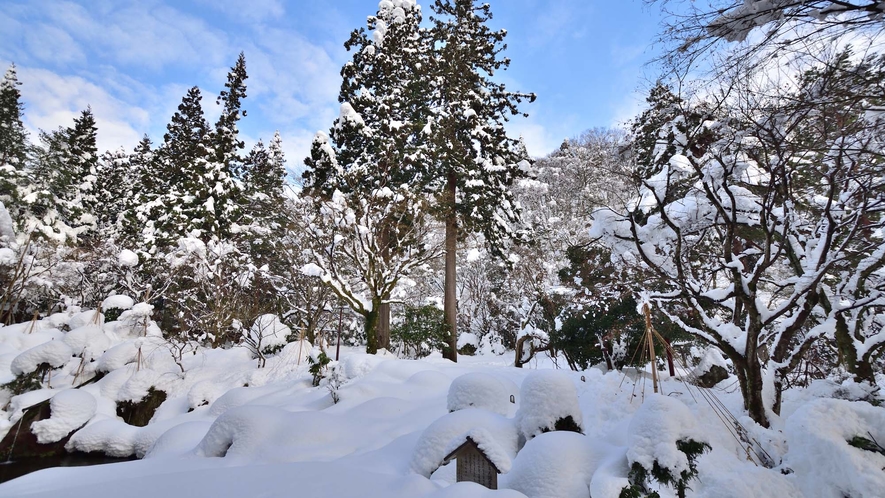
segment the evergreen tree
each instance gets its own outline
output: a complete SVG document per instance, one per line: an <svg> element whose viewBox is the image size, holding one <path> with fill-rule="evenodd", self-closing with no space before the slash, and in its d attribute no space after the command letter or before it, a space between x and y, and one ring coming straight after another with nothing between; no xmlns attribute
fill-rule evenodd
<svg viewBox="0 0 885 498"><path fill-rule="evenodd" d="M456 246L460 233L481 232L493 255L506 258L507 243L525 236L513 227L520 222L519 210L510 188L515 180L526 175L529 159L519 141L507 137L503 124L513 115L519 115L518 105L525 99L534 101L534 95L510 92L501 84L491 80L497 70L506 69L510 60L498 56L506 47L503 41L507 32L491 30L486 24L492 17L489 4L477 4L472 0L436 0L431 8L437 17L431 17L430 42L435 51L430 70L433 87L430 93L433 113L427 125L433 160L424 164L422 187L438 197L438 214L446 224L445 316L451 331L446 357L457 360L457 316L455 290Z"/></svg>
<svg viewBox="0 0 885 498"><path fill-rule="evenodd" d="M163 248L171 246L179 238L189 233L200 220L198 216L200 208L198 198L195 194L196 186L204 183L207 170L208 157L210 153L207 143L209 127L204 118L201 102L202 96L199 88L195 86L188 91L168 125L164 140L152 161L151 173L142 176L143 180L151 177L155 180L142 187L141 204L137 209L139 221L145 225L144 234L147 247Z"/></svg>
<svg viewBox="0 0 885 498"><path fill-rule="evenodd" d="M413 0L400 0L393 2L382 2L375 16L368 17L367 27L353 31L345 46L353 55L352 61L344 66L341 73L343 80L339 97L342 111L328 134L317 134L304 176L305 193L321 202L327 202L334 197L350 206L367 227L372 225L376 239L367 245L380 253L371 255L379 261L378 266L364 267L360 277L372 291L372 309L357 309L366 316L368 351L389 347L390 329L389 297L400 275L389 272L401 267L394 263L397 258L420 247L421 241L414 237L419 216L408 205L422 205L421 190L410 187L421 180L418 176L420 164L428 159L423 131L429 116L429 102L426 97L429 81L422 69L428 67L429 41L420 28L421 11ZM421 258L426 251L417 249Z"/></svg>
<svg viewBox="0 0 885 498"><path fill-rule="evenodd" d="M18 87L22 84L18 81L15 65L9 67L0 83L0 200L9 209L18 204L18 193L17 184L20 179L27 157L27 134L22 122L23 110L20 91Z"/></svg>
<svg viewBox="0 0 885 498"><path fill-rule="evenodd" d="M31 177L25 198L29 212L28 228L35 228L44 234L59 241L74 240L82 233L94 227L94 216L89 212L86 199L96 178L98 158L96 142L97 129L91 108L86 108L74 122L73 127L59 129L53 132L42 132L40 137L43 144L37 151L36 164L29 172Z"/></svg>

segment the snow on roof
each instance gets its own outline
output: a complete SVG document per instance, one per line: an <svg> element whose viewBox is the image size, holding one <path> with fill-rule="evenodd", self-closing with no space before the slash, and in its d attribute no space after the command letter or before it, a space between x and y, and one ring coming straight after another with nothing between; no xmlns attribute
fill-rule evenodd
<svg viewBox="0 0 885 498"><path fill-rule="evenodd" d="M472 438L491 461L502 472L508 472L512 461L518 450L518 435L513 421L495 413L475 408L469 408L447 414L434 422L422 433L414 449L411 462L411 471L429 478L432 473L446 462L447 457L467 440L468 435Z"/></svg>
<svg viewBox="0 0 885 498"><path fill-rule="evenodd" d="M472 442L494 466L498 473L506 473L510 471L512 460L506 451L497 443L492 435L486 429L478 428L468 432L462 436L451 441L447 449L448 453L443 462L445 464L456 458L456 454L460 448L469 442Z"/></svg>

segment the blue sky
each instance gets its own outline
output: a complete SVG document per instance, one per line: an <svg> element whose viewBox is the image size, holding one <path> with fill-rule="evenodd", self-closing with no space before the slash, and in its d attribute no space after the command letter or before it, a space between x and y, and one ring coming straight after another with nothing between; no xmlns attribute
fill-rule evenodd
<svg viewBox="0 0 885 498"><path fill-rule="evenodd" d="M342 46L352 29L365 25L366 16L374 14L378 0L203 0L181 1L145 0L128 2L117 0L4 0L0 15L0 64L16 63L23 86L26 124L31 131L68 126L80 110L91 104L99 125L99 148L132 147L144 133L160 142L167 123L189 86L198 85L204 94L203 105L211 122L217 115L215 97L222 88L227 71L240 51L245 51L248 74L247 116L239 128L248 142L270 138L276 129L282 133L290 168L298 169L316 130L327 130L338 112L339 69L350 57ZM545 155L567 138L592 127L613 125L634 115L641 107L644 78L651 70L643 66L655 53L652 44L658 30L659 13L638 0L491 0L494 27L508 29L506 56L513 60L509 70L497 76L513 90L536 92L539 100L524 107L530 118L517 118L508 126L513 135L523 135L533 156ZM431 0L419 0L427 17Z"/></svg>

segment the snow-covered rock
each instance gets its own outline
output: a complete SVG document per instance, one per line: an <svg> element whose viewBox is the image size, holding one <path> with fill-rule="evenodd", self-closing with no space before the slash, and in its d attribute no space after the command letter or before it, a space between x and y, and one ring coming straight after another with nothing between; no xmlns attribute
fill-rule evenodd
<svg viewBox="0 0 885 498"><path fill-rule="evenodd" d="M42 444L58 442L75 430L83 426L95 415L97 404L95 397L86 391L75 389L70 389L59 392L50 399L50 418L32 423L31 432L37 436L37 441Z"/></svg>

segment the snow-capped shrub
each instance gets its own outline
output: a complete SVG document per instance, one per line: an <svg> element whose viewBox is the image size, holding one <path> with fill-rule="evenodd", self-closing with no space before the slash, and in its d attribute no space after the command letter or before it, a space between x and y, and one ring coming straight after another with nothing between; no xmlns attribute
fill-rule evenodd
<svg viewBox="0 0 885 498"><path fill-rule="evenodd" d="M289 337L292 333L290 328L282 323L276 315L270 314L266 314L258 317L250 328L242 331L242 344L252 352L253 356L259 359L259 366L263 367L266 361L266 357L280 351L289 342Z"/></svg>
<svg viewBox="0 0 885 498"><path fill-rule="evenodd" d="M539 435L527 443L515 458L510 473L502 479L502 487L516 490L530 497L560 498L589 497L588 489L595 471L600 464L612 450L607 444L595 442L580 433L558 431Z"/></svg>
<svg viewBox="0 0 885 498"><path fill-rule="evenodd" d="M130 309L135 305L135 301L131 297L123 295L114 295L105 299L102 303L101 308L105 317L105 322L113 322L117 320L123 312Z"/></svg>
<svg viewBox="0 0 885 498"><path fill-rule="evenodd" d="M808 496L881 496L885 486L885 431L885 408L873 406L865 402L857 402L835 399L815 399L801 406L786 422L785 430L790 449L785 458L784 466L794 471L800 488Z"/></svg>
<svg viewBox="0 0 885 498"><path fill-rule="evenodd" d="M529 440L542 433L559 430L565 430L577 432L583 432L583 415L578 402L577 389L568 375L563 372L552 370L535 371L524 379L520 392L520 406L516 418L520 433L525 439Z"/></svg>
<svg viewBox="0 0 885 498"><path fill-rule="evenodd" d="M646 398L642 405L634 415L629 427L629 446L627 457L630 467L629 480L631 485L625 488L621 495L626 498L639 497L652 492L647 486L652 478L661 484L674 487L679 497L684 498L689 481L697 477L696 459L711 448L704 437L699 434L696 421L693 414L682 402L666 396L655 394Z"/></svg>
<svg viewBox="0 0 885 498"><path fill-rule="evenodd" d="M457 377L450 385L447 398L447 407L450 412L468 408L482 408L504 416L509 415L512 404L510 398L516 394L503 382L496 377L489 374L478 372L474 372Z"/></svg>
<svg viewBox="0 0 885 498"><path fill-rule="evenodd" d="M14 358L10 365L10 369L13 374L18 376L35 372L40 366L45 364L52 368L57 368L66 364L74 355L72 348L63 341L59 340L52 340L31 348L23 352Z"/></svg>
<svg viewBox="0 0 885 498"><path fill-rule="evenodd" d="M104 332L101 325L88 324L72 330L65 335L64 342L70 347L74 354L83 358L87 361L91 361L101 356L111 345L111 341Z"/></svg>

